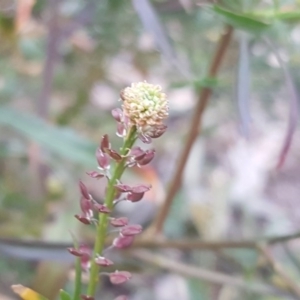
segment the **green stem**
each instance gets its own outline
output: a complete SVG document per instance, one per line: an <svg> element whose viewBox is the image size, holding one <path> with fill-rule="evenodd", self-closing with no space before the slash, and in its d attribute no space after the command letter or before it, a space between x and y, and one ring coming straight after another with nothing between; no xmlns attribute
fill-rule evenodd
<svg viewBox="0 0 300 300"><path fill-rule="evenodd" d="M82 285L81 281L82 269L81 264L81 260L78 256L78 258L76 258L75 271L75 286L73 300L80 300L81 292L81 285Z"/></svg>
<svg viewBox="0 0 300 300"><path fill-rule="evenodd" d="M97 233L94 247L94 251L93 258L91 261L90 275L87 293L90 297L95 295L96 289L99 279L100 266L96 264L94 258L102 253L104 248L105 240L108 224L108 214L99 213L99 223L97 229ZM112 173L112 176L108 183L106 195L105 200L105 204L109 209L113 209L113 203L115 195L115 186L117 182L121 177L125 169L126 160L124 157L120 162L116 163L115 167ZM121 156L127 153L129 148L131 149L136 140L136 127L132 127L125 140L123 146L121 150Z"/></svg>

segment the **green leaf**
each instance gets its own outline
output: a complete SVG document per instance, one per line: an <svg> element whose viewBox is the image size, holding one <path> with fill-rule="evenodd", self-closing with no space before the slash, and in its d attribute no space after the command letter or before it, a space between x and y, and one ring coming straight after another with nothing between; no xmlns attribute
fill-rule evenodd
<svg viewBox="0 0 300 300"><path fill-rule="evenodd" d="M260 33L265 30L269 28L270 24L264 22L254 18L250 17L246 14L237 13L223 8L215 4L212 8L216 13L222 17L225 21L226 22L236 28L244 30L249 32L256 33Z"/></svg>
<svg viewBox="0 0 300 300"><path fill-rule="evenodd" d="M282 11L266 10L262 10L260 11L254 12L247 14L249 17L254 18L261 18L269 21L270 22L276 20L288 22L298 22L300 19L300 10Z"/></svg>
<svg viewBox="0 0 300 300"><path fill-rule="evenodd" d="M46 150L68 160L87 167L91 167L95 166L95 160L94 155L97 145L90 141L80 136L70 129L65 127L57 127L49 124L34 115L28 114L12 109L2 107L0 110L0 126L3 125L7 126L15 130L26 138L36 142Z"/></svg>
<svg viewBox="0 0 300 300"><path fill-rule="evenodd" d="M70 295L65 291L61 289L60 292L60 300L71 300L72 299Z"/></svg>

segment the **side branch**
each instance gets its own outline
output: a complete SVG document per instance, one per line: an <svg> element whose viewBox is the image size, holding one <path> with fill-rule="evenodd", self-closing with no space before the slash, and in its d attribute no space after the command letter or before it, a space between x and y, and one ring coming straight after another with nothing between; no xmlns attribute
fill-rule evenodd
<svg viewBox="0 0 300 300"><path fill-rule="evenodd" d="M159 268L166 269L179 274L185 276L202 280L215 284L223 285L224 284L233 286L260 294L271 294L275 295L282 294L280 291L270 286L259 283L249 282L244 281L243 279L234 277L214 271L207 270L192 266L170 259L169 258L159 254L154 254L148 250L136 249L128 252L129 255L137 259L141 260L150 264L158 266Z"/></svg>
<svg viewBox="0 0 300 300"><path fill-rule="evenodd" d="M200 95L199 100L197 104L193 118L190 125L189 134L183 150L180 156L178 165L168 191L163 207L159 211L158 217L154 220L153 228L155 233L161 233L164 222L169 212L173 199L177 192L180 186L181 179L184 168L191 150L193 144L196 138L199 133L199 126L201 123L203 113L206 107L212 92L211 88L206 87L202 89ZM210 68L208 72L208 77L216 77L222 61L224 57L232 36L233 28L227 25L225 33L221 38L217 47L217 49Z"/></svg>

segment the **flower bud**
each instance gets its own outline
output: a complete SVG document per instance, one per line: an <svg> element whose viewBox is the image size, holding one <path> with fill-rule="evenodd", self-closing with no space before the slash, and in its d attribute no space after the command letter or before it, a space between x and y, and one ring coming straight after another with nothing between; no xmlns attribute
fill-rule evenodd
<svg viewBox="0 0 300 300"><path fill-rule="evenodd" d="M126 248L132 245L132 244L134 240L134 236L119 236L113 240L113 245L115 248L122 249Z"/></svg>
<svg viewBox="0 0 300 300"><path fill-rule="evenodd" d="M133 147L130 151L129 155L137 161L143 159L145 157L146 153L146 152L139 147Z"/></svg>
<svg viewBox="0 0 300 300"><path fill-rule="evenodd" d="M121 295L119 296L113 300L128 300L128 297L124 295Z"/></svg>
<svg viewBox="0 0 300 300"><path fill-rule="evenodd" d="M104 257L100 256L99 256L95 258L95 261L97 265L103 266L105 267L113 265L114 263L110 260Z"/></svg>
<svg viewBox="0 0 300 300"><path fill-rule="evenodd" d="M122 156L115 151L116 150L110 149L106 149L106 153L113 159L118 162L122 160Z"/></svg>
<svg viewBox="0 0 300 300"><path fill-rule="evenodd" d="M92 178L94 178L99 179L104 177L105 175L95 171L90 171L92 172L86 172L86 174Z"/></svg>
<svg viewBox="0 0 300 300"><path fill-rule="evenodd" d="M113 273L109 274L110 281L111 283L116 285L124 283L128 281L132 276L130 272L124 271L116 271Z"/></svg>
<svg viewBox="0 0 300 300"><path fill-rule="evenodd" d="M129 221L128 218L124 217L119 217L121 218L114 218L110 220L110 224L115 227L122 227L127 225Z"/></svg>
<svg viewBox="0 0 300 300"><path fill-rule="evenodd" d="M83 197L81 197L80 202L80 206L81 210L86 218L90 218L93 217L93 205L91 200L89 199L87 199Z"/></svg>
<svg viewBox="0 0 300 300"><path fill-rule="evenodd" d="M144 195L144 193L128 193L127 198L128 201L133 202L137 202L141 200L142 200L142 199Z"/></svg>
<svg viewBox="0 0 300 300"><path fill-rule="evenodd" d="M109 138L107 134L106 134L104 135L103 136L100 144L100 148L103 153L104 151L105 153L106 149L110 149L111 145L110 146Z"/></svg>
<svg viewBox="0 0 300 300"><path fill-rule="evenodd" d="M121 109L120 108L116 108L111 111L113 117L117 122L121 122L122 121L123 113Z"/></svg>
<svg viewBox="0 0 300 300"><path fill-rule="evenodd" d="M131 187L129 185L118 183L120 184L115 185L115 187L117 190L118 191L122 193L128 192L131 191Z"/></svg>
<svg viewBox="0 0 300 300"><path fill-rule="evenodd" d="M90 225L91 223L91 222L90 218L85 216L76 214L75 217L77 219L82 223L86 225Z"/></svg>
<svg viewBox="0 0 300 300"><path fill-rule="evenodd" d="M152 161L155 155L155 151L154 149L150 149L145 152L145 156L140 159L136 159L138 163L138 166L141 166L146 165Z"/></svg>
<svg viewBox="0 0 300 300"><path fill-rule="evenodd" d="M118 123L117 126L117 133L116 131L117 136L122 138L126 136L127 132L125 127L123 123Z"/></svg>
<svg viewBox="0 0 300 300"><path fill-rule="evenodd" d="M97 149L96 154L97 161L99 166L102 170L106 170L110 168L110 163L108 155L101 150L102 149Z"/></svg>
<svg viewBox="0 0 300 300"><path fill-rule="evenodd" d="M80 191L82 195L85 199L89 199L91 198L89 192L88 194L88 190L84 183L81 181L79 183Z"/></svg>
<svg viewBox="0 0 300 300"><path fill-rule="evenodd" d="M122 234L120 235L127 236L133 236L141 233L142 231L142 226L138 224L131 224L133 225L129 225L121 229L120 233Z"/></svg>
<svg viewBox="0 0 300 300"><path fill-rule="evenodd" d="M104 205L102 204L96 203L95 202L94 207L98 212L107 214L111 213L111 210Z"/></svg>

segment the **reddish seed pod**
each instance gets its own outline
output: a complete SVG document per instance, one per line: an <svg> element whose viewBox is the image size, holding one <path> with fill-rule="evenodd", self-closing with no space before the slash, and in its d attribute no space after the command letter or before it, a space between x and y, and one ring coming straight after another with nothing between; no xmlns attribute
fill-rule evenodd
<svg viewBox="0 0 300 300"><path fill-rule="evenodd" d="M136 159L137 161L139 166L141 166L146 165L152 161L155 155L155 150L153 149L149 150L147 150L144 157L138 160Z"/></svg>
<svg viewBox="0 0 300 300"><path fill-rule="evenodd" d="M129 185L123 184L120 183L120 184L115 185L115 187L119 192L123 193L131 191L131 187Z"/></svg>
<svg viewBox="0 0 300 300"><path fill-rule="evenodd" d="M122 160L122 156L114 150L112 149L106 149L106 153L113 159L118 162Z"/></svg>
<svg viewBox="0 0 300 300"><path fill-rule="evenodd" d="M130 272L124 271L115 271L115 272L110 274L109 276L111 283L116 285L124 283L128 281L132 276Z"/></svg>
<svg viewBox="0 0 300 300"><path fill-rule="evenodd" d="M127 220L129 219L125 217L121 217L119 218L114 218L110 220L110 224L115 227L122 227L128 225L129 220Z"/></svg>
<svg viewBox="0 0 300 300"><path fill-rule="evenodd" d="M126 129L123 123L118 123L117 126L117 133L116 131L117 136L122 137L122 138L125 137L127 132L126 133Z"/></svg>
<svg viewBox="0 0 300 300"><path fill-rule="evenodd" d="M114 108L116 109L111 109L113 110L111 112L113 117L117 122L121 122L122 120L123 113L121 109L119 108Z"/></svg>
<svg viewBox="0 0 300 300"><path fill-rule="evenodd" d="M138 185L132 187L130 192L135 193L144 193L150 190L152 186L151 185L147 185L142 184Z"/></svg>
<svg viewBox="0 0 300 300"><path fill-rule="evenodd" d="M146 152L139 147L133 147L130 151L129 155L133 157L134 159L138 161L139 160L145 157L146 153Z"/></svg>
<svg viewBox="0 0 300 300"><path fill-rule="evenodd" d="M90 225L91 223L91 222L90 218L84 217L86 216L78 215L76 213L75 218L77 219L82 223L86 225Z"/></svg>
<svg viewBox="0 0 300 300"><path fill-rule="evenodd" d="M71 254L75 256L80 257L83 255L83 252L78 249L72 248L67 248L67 249Z"/></svg>
<svg viewBox="0 0 300 300"><path fill-rule="evenodd" d="M129 225L121 229L120 233L122 234L120 235L127 236L133 236L141 233L143 228L142 227L141 225L137 224L131 224L133 225Z"/></svg>
<svg viewBox="0 0 300 300"><path fill-rule="evenodd" d="M92 178L94 178L99 179L104 177L105 175L95 171L90 171L92 172L86 172L87 176L88 175Z"/></svg>
<svg viewBox="0 0 300 300"><path fill-rule="evenodd" d="M111 213L111 210L104 205L102 204L96 203L95 202L94 207L98 212L107 214Z"/></svg>
<svg viewBox="0 0 300 300"><path fill-rule="evenodd" d="M105 170L109 169L110 165L110 161L109 156L100 149L98 148L96 152L96 156L98 164L101 169Z"/></svg>
<svg viewBox="0 0 300 300"><path fill-rule="evenodd" d="M83 197L81 197L80 202L80 206L81 210L83 213L85 217L90 218L93 216L93 210L92 212L93 207L92 202L90 199L87 199Z"/></svg>
<svg viewBox="0 0 300 300"><path fill-rule="evenodd" d="M100 148L102 152L105 152L105 150L110 148L111 146L109 140L109 138L107 134L103 135L100 145Z"/></svg>
<svg viewBox="0 0 300 300"><path fill-rule="evenodd" d="M124 249L132 245L132 244L134 240L134 236L119 236L113 240L113 246L116 248L120 249Z"/></svg>
<svg viewBox="0 0 300 300"><path fill-rule="evenodd" d="M87 199L90 199L90 195L87 188L83 182L81 181L79 181L79 183L80 191L83 197Z"/></svg>
<svg viewBox="0 0 300 300"><path fill-rule="evenodd" d="M142 142L146 144L150 144L152 141L151 137L141 134L139 134L138 137Z"/></svg>
<svg viewBox="0 0 300 300"><path fill-rule="evenodd" d="M109 266L113 265L114 263L110 260L104 257L98 256L100 257L96 257L95 260L96 264L102 266L106 267Z"/></svg>
<svg viewBox="0 0 300 300"><path fill-rule="evenodd" d="M137 202L141 200L142 200L142 199L144 195L144 193L128 193L127 198L128 201L133 202Z"/></svg>

